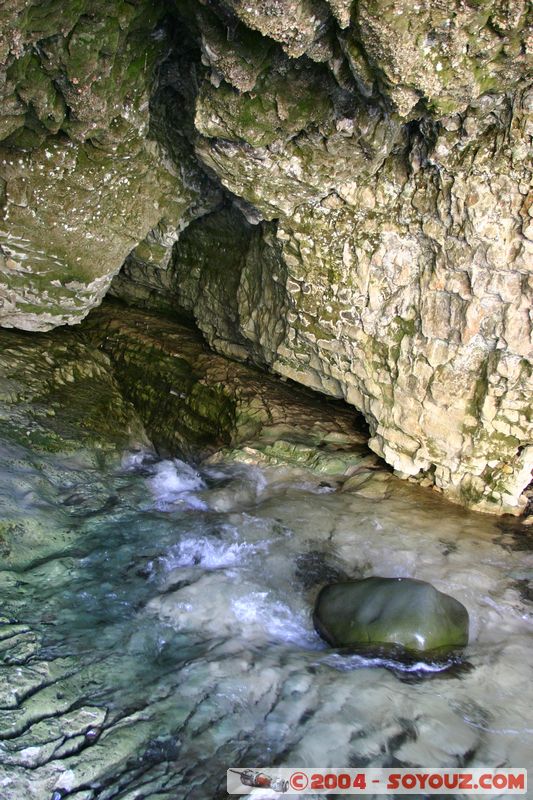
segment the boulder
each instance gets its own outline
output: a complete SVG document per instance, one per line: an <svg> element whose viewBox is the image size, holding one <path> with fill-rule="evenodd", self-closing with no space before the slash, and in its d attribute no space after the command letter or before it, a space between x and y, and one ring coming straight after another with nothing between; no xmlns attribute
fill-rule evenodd
<svg viewBox="0 0 533 800"><path fill-rule="evenodd" d="M464 646L468 643L469 619L467 609L454 598L439 591L428 582L407 578L393 578L372 577L364 579L326 585L321 591L317 599L314 612L314 621L316 629L325 640L336 647L379 645L395 645L417 653L438 652Z"/></svg>

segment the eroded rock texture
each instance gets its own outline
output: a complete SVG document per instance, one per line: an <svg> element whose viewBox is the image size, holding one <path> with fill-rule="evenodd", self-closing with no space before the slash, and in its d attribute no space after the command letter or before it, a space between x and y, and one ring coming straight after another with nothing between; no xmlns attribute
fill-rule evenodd
<svg viewBox="0 0 533 800"><path fill-rule="evenodd" d="M215 453L223 446L266 445L277 443L280 456L282 451L281 440L288 450L302 445L306 455L310 452L319 461L318 449L342 459L342 451L349 451L357 463L367 455L365 424L341 404L336 404L297 386L287 385L257 369L213 354L196 331L170 319L162 319L157 315L108 304L94 313L83 329L110 359L115 376L126 398L134 405L159 453L189 455L196 459Z"/></svg>
<svg viewBox="0 0 533 800"><path fill-rule="evenodd" d="M108 357L75 331L61 332L54 331L45 336L31 338L17 331L1 330L0 335L0 430L5 458L10 448L28 448L43 469L42 460L49 456L71 459L71 469L75 471L81 464L91 467L117 466L125 449L152 448L141 421L131 404L122 396ZM11 499L16 507L20 499L14 495Z"/></svg>
<svg viewBox="0 0 533 800"><path fill-rule="evenodd" d="M139 2L80 5L59 19L56 3L11 5L1 18L5 30L5 204L2 324L40 329L79 319L102 297L125 255L133 249L112 291L132 303L180 311L194 317L211 345L222 353L255 362L317 390L344 399L364 412L372 432L371 446L402 474L429 477L452 498L480 510L521 512L533 462L531 415L531 221L528 199L531 90L528 83L530 12L522 0L438 3L379 0L267 0L158 4Z"/></svg>
<svg viewBox="0 0 533 800"><path fill-rule="evenodd" d="M350 16L349 5L332 4L334 20L322 3L231 3L235 17L224 42L219 29L227 17L204 9L194 17L205 66L195 102L196 152L236 199L234 205L195 222L180 238L165 286L175 291L182 309L193 314L213 347L235 357L250 357L299 382L348 401L364 412L372 431L371 446L402 474L428 473L451 498L483 510L519 512L525 501L519 497L531 478L533 459L531 419L531 227L529 207L528 123L532 96L524 79L527 60L526 7L520 3L445 4L359 3ZM145 285L121 290L129 298L153 303L157 286L131 270L127 276ZM280 47L254 37L242 24L278 42Z"/></svg>
<svg viewBox="0 0 533 800"><path fill-rule="evenodd" d="M177 230L212 202L208 190L200 199L198 169L184 153L180 160L158 133L161 122L156 103L150 111L149 101L155 68L168 51L169 41L164 24L165 5L139 0L133 2L32 2L25 0L0 6L0 90L2 101L0 116L0 202L3 210L0 226L0 325L31 330L47 330L61 324L75 324L102 300L112 278L133 248L157 225L161 236L177 237Z"/></svg>

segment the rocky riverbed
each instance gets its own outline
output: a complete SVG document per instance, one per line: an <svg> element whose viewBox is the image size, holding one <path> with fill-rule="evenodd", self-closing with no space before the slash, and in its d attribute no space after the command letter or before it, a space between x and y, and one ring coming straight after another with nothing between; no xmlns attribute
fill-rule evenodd
<svg viewBox="0 0 533 800"><path fill-rule="evenodd" d="M215 448L195 462L157 456L134 405L123 397L107 356L93 346L94 329L89 325L84 335L73 331L70 346L57 349L58 333L37 337L2 333L1 567L0 782L3 799L127 800L225 797L225 770L232 765L335 765L532 766L531 680L533 542L528 527L511 517L500 519L463 510L434 491L398 479L359 443L314 445L317 459L310 463L311 436L343 424L344 412L319 415L311 404L294 429L293 449L260 440ZM470 616L470 642L460 662L446 665L429 659L410 661L364 656L330 648L313 629L312 610L319 589L326 583L375 575L426 579L464 604ZM106 403L97 415L86 399L106 387Z"/></svg>
<svg viewBox="0 0 533 800"><path fill-rule="evenodd" d="M531 6L524 0L171 0L0 0L0 755L0 800L217 800L225 797L228 766L467 766L532 767L533 388L531 142ZM339 603L339 593L356 586L378 592ZM425 608L436 611L439 633Z"/></svg>

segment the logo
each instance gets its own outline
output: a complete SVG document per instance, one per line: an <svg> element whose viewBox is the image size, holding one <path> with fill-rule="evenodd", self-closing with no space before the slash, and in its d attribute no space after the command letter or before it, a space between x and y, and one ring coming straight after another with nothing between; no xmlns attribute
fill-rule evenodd
<svg viewBox="0 0 533 800"><path fill-rule="evenodd" d="M227 790L229 794L248 794L252 797L257 794L264 798L287 794L321 795L331 793L338 795L376 794L411 795L454 795L458 794L481 795L492 795L504 792L508 795L524 795L527 791L527 771L523 769L499 769L487 768L465 769L444 769L430 768L402 769L302 768L271 767L265 770L252 768L230 768L227 773Z"/></svg>
<svg viewBox="0 0 533 800"><path fill-rule="evenodd" d="M242 786L265 789L270 789L274 792L281 793L286 793L289 788L289 781L285 778L274 778L263 772L247 769L242 770L234 769L230 769L227 774L232 773L239 775Z"/></svg>

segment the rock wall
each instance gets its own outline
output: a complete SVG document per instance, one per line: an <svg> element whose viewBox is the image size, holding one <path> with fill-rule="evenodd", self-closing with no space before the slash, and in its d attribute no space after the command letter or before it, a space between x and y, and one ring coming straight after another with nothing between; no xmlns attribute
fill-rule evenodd
<svg viewBox="0 0 533 800"><path fill-rule="evenodd" d="M102 299L128 254L155 228L147 247L156 247L158 237L175 240L183 224L212 206L213 195L201 185L207 181L192 159L177 143L171 148L159 134L161 122L157 96L149 106L154 72L170 49L165 4L141 0L91 1L71 2L16 0L0 7L0 302L0 325L31 330L47 330L58 325L78 323Z"/></svg>
<svg viewBox="0 0 533 800"><path fill-rule="evenodd" d="M2 440L2 455L4 459L14 458L18 466L29 463L43 473L43 483L50 478L46 467L63 468L63 490L68 491L70 473L85 467L94 469L119 466L125 450L154 450L134 407L123 397L107 356L76 331L53 331L41 337L30 337L18 331L0 329L0 433ZM16 492L10 498L21 513L31 515L27 503L22 503ZM10 456L10 449L18 454Z"/></svg>
<svg viewBox="0 0 533 800"><path fill-rule="evenodd" d="M221 8L194 15L204 66L195 104L196 153L234 198L233 205L193 223L176 244L173 265L165 275L165 294L174 293L178 307L193 315L213 348L237 358L251 358L296 381L349 402L364 412L372 432L371 446L401 474L429 476L451 498L480 510L520 513L533 462L531 415L531 239L528 149L532 95L524 78L527 55L527 23L524 3L420 4L377 2L326 5L294 2L232 3L231 26ZM131 269L127 274L129 299L154 303L154 284Z"/></svg>
<svg viewBox="0 0 533 800"><path fill-rule="evenodd" d="M319 462L328 459L346 467L344 459L359 462L364 458L374 464L377 459L368 452L364 420L342 404L336 403L298 386L288 385L256 368L213 354L195 329L160 315L107 303L90 316L81 329L87 341L97 346L110 360L114 375L126 399L135 407L158 453L168 455L186 455L198 461L223 450L225 455L243 446L265 448L275 444L279 455L299 451Z"/></svg>
<svg viewBox="0 0 533 800"><path fill-rule="evenodd" d="M175 5L134 2L57 4L19 1L0 13L3 38L4 223L1 229L0 324L35 329L75 322L100 300L127 254L132 251L111 290L129 302L192 315L215 350L253 362L362 409L371 428L371 447L403 475L420 475L435 482L450 498L484 511L521 513L533 465L531 300L530 115L533 93L528 86L531 11L523 0L475 0L410 4L404 0L268 0L182 1Z"/></svg>

